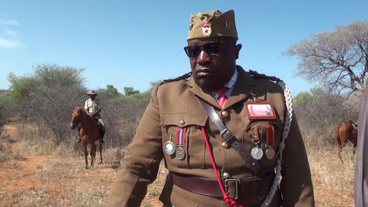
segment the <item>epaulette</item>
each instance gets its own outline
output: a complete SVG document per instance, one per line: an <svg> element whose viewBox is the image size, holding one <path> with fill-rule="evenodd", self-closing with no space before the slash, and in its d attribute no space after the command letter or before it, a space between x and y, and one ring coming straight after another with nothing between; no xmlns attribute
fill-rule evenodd
<svg viewBox="0 0 368 207"><path fill-rule="evenodd" d="M270 80L275 81L277 82L282 80L274 76L268 76L264 74L261 74L255 71L251 70L249 70L250 75L257 78L264 78Z"/></svg>
<svg viewBox="0 0 368 207"><path fill-rule="evenodd" d="M178 77L171 79L165 79L164 78L163 83L171 82L183 79L189 78L191 76L192 72L187 72L189 73L186 73Z"/></svg>

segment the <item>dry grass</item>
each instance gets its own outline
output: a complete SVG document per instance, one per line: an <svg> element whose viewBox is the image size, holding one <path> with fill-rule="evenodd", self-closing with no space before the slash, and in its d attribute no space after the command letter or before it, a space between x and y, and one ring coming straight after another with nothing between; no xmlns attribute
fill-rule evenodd
<svg viewBox="0 0 368 207"><path fill-rule="evenodd" d="M337 147L331 147L321 146L312 148L308 147L308 156L310 164L314 188L315 192L316 206L335 207L354 207L354 186L355 168L356 156L352 157L352 144L344 148L342 152L343 162L340 162L337 158Z"/></svg>
<svg viewBox="0 0 368 207"><path fill-rule="evenodd" d="M46 206L53 207L86 206L95 207L106 206L106 201L111 185L115 178L116 169L119 163L119 158L123 157L124 151L106 147L103 152L104 163L88 170L84 169L84 156L80 147L77 152L72 148L75 147L73 137L70 142L57 147L49 142L40 142L37 130L31 127L22 127L15 129L8 129L8 135L4 133L0 139L0 181L0 207L21 207ZM351 146L344 149L342 154L345 162L341 163L337 159L336 147L321 146L316 147L306 142L315 191L316 207L347 207L354 206L353 195L355 164L355 159L351 160ZM168 171L161 165L157 180L149 186L146 198L141 205L147 207L163 206L158 199Z"/></svg>

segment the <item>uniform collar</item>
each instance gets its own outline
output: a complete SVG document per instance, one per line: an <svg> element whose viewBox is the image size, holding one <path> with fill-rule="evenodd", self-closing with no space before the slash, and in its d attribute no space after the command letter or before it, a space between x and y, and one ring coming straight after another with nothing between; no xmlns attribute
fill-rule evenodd
<svg viewBox="0 0 368 207"><path fill-rule="evenodd" d="M237 65L236 68L238 73L237 76L238 76L233 86L233 88L230 96L228 99L227 103L225 104L225 108L234 104L248 97L252 87L256 86L256 82L249 74L249 73L244 70L241 66ZM186 84L189 86L191 91L197 96L201 98L210 104L214 106L218 107L217 101L213 98L212 94L203 91L195 82L192 75Z"/></svg>

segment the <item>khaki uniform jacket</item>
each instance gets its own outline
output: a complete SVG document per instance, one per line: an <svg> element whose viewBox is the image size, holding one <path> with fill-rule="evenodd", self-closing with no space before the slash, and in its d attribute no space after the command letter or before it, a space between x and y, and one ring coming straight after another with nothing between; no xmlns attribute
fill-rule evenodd
<svg viewBox="0 0 368 207"><path fill-rule="evenodd" d="M251 171L247 168L239 154L232 148L225 149L221 144L224 140L204 110L197 97L200 97L214 107L220 117L222 110L214 98L209 93L204 93L191 76L189 80L181 80L165 83L155 87L152 92L152 97L139 125L132 143L126 148L126 152L108 198L108 206L112 207L125 206L139 206L147 193L147 186L156 179L160 161L164 158L165 165L169 171L212 179L216 178L201 129L195 126L204 126L220 176L225 172L229 173L232 177L243 178L254 176ZM231 95L228 99L223 110L228 112L229 116L223 119L225 125L250 153L254 145L251 140L250 126L256 124L261 131L260 136L263 149L266 137L264 132L266 124L273 123L275 130L275 140L276 148L280 140L283 126L285 109L285 101L281 87L273 82L262 78L253 78L238 65L239 75ZM286 147L283 152L282 169L282 179L280 189L276 193L271 206L296 207L314 207L314 196L310 170L304 143L295 116L293 116L291 127L286 143ZM177 187L167 180L160 197L165 206L182 206L186 207L197 206L227 206L222 199L213 198L192 193ZM248 118L243 104L250 100L250 92L255 93L258 97L272 102L277 116L276 120L251 122ZM166 154L163 150L163 144L172 137L175 144L177 128L187 126L185 137L185 148L186 156L184 160L179 160L173 155ZM264 156L260 161L262 168L265 172L273 172L276 165L276 158L269 160ZM263 202L257 198L245 200L240 198L237 203L247 206L260 206Z"/></svg>
<svg viewBox="0 0 368 207"><path fill-rule="evenodd" d="M360 207L364 207L368 206L368 160L367 147L368 149L368 87L368 83L366 86L364 97L362 101L361 107L359 115L358 128L358 132L357 155L356 167L355 182L355 192L354 190L355 196L354 195L355 202L355 206Z"/></svg>

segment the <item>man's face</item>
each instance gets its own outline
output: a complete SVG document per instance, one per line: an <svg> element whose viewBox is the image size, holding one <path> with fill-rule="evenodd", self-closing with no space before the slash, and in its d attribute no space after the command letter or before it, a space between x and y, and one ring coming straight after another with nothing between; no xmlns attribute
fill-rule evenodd
<svg viewBox="0 0 368 207"><path fill-rule="evenodd" d="M203 90L209 91L213 91L219 88L224 86L231 78L234 73L236 61L238 57L241 45L236 45L235 41L231 39L205 38L207 39L198 39L188 40L188 45L185 50L190 59L191 70L195 81Z"/></svg>
<svg viewBox="0 0 368 207"><path fill-rule="evenodd" d="M97 95L89 95L92 101L93 100L94 100L96 96Z"/></svg>

